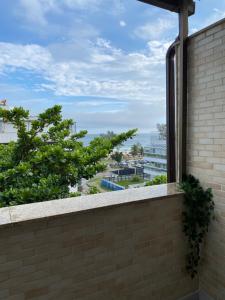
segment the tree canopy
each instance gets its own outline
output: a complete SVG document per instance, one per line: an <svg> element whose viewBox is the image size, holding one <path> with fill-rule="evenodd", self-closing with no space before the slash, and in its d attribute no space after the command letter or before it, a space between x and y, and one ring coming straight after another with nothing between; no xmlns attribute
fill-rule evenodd
<svg viewBox="0 0 225 300"><path fill-rule="evenodd" d="M121 152L115 151L117 152L115 152L111 154L111 158L117 162L118 163L120 163L122 161L123 157L123 153Z"/></svg>
<svg viewBox="0 0 225 300"><path fill-rule="evenodd" d="M49 109L38 115L37 119L31 121L30 129L27 128L26 123L29 118L29 111L20 107L16 107L10 110L0 108L0 117L6 122L12 123L16 129L18 138L16 142L12 142L7 145L0 145L0 207L19 204L43 201L68 197L70 196L70 188L79 183L82 178L89 179L99 172L104 170L105 166L103 160L111 153L114 148L135 135L136 129L110 137L98 137L92 140L88 146L84 146L82 139L88 133L85 130L75 134L71 134L70 129L74 122L70 119L62 120L61 106L57 105Z"/></svg>
<svg viewBox="0 0 225 300"><path fill-rule="evenodd" d="M165 124L157 124L156 126L159 133L159 138L162 140L166 140L167 136L167 125Z"/></svg>
<svg viewBox="0 0 225 300"><path fill-rule="evenodd" d="M116 135L113 131L109 131L109 130L105 133L103 133L99 136L102 137L109 138L109 139L116 136Z"/></svg>
<svg viewBox="0 0 225 300"><path fill-rule="evenodd" d="M134 156L141 155L141 157L144 153L144 149L143 146L139 143L134 144L132 145L130 153Z"/></svg>
<svg viewBox="0 0 225 300"><path fill-rule="evenodd" d="M167 175L158 175L156 176L151 180L149 181L145 184L147 186L158 185L167 183Z"/></svg>

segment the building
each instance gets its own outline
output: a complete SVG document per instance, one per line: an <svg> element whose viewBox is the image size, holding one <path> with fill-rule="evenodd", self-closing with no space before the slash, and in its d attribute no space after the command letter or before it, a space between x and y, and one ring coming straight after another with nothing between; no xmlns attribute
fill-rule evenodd
<svg viewBox="0 0 225 300"><path fill-rule="evenodd" d="M159 0L141 0L149 3L178 12L180 17L180 31L175 50L182 54L174 58L180 73L188 70L188 79L182 74L182 85L177 73L173 84L178 81L180 89L172 89L176 94L171 96L175 96L178 107L184 98L188 95L187 120L187 135L180 136L185 143L181 152L175 153L175 171L184 166L187 173L196 176L204 186L212 188L215 204L215 219L209 229L207 238L200 246L202 259L200 270L193 279L186 271L185 266L188 250L184 235L182 235L184 194L176 187L182 172L175 173L178 179L175 183L158 186L93 195L72 199L65 199L0 208L0 266L1 270L0 299L6 300L19 299L61 299L94 300L117 299L212 300L225 300L225 148L224 128L225 112L225 19L195 33L184 40L183 29L185 25L184 15L187 18L191 1ZM185 121L179 114L177 127L182 129ZM172 156L168 155L168 169L174 170L174 164L170 162ZM179 140L179 130L175 130L175 145ZM194 204L201 208L202 200L197 198ZM168 149L173 143L170 132ZM206 218L204 214L199 213L201 220ZM172 67L170 74L175 78ZM191 221L190 231L193 226ZM171 106L169 112L173 111Z"/></svg>
<svg viewBox="0 0 225 300"><path fill-rule="evenodd" d="M12 141L16 141L17 139L17 132L12 123L8 122L6 122L2 119L0 119L0 144L7 144ZM29 120L26 121L27 129L28 131L30 128L32 120L35 120L35 117L30 117Z"/></svg>
<svg viewBox="0 0 225 300"><path fill-rule="evenodd" d="M15 127L14 127L12 123L4 121L1 117L0 119L0 144L7 144L12 141L16 141L17 139L17 131ZM36 119L38 117L34 116L31 116L25 121L26 123L27 130L30 130L32 121ZM2 100L1 102L0 100L0 107L4 108L5 109L10 109L6 102L6 100ZM71 132L72 134L76 133L76 124L75 122L73 126L71 126Z"/></svg>
<svg viewBox="0 0 225 300"><path fill-rule="evenodd" d="M158 143L153 143L149 146L144 148L144 173L147 178L152 179L156 176L159 175L166 175L167 171L167 160L166 141L161 140L163 141L158 141Z"/></svg>

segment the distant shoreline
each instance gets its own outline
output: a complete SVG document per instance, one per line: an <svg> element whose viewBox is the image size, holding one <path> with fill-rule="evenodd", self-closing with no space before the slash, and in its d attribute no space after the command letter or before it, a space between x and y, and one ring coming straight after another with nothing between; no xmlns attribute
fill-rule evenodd
<svg viewBox="0 0 225 300"><path fill-rule="evenodd" d="M158 132L153 132L151 133L138 133L134 138L130 139L129 139L125 142L124 142L122 146L118 147L118 150L122 152L129 152L133 144L139 143L143 146L142 147L150 146L151 144L159 142L158 136L159 136ZM101 136L99 135L101 134L88 134L82 139L80 140L84 142L84 145L88 145L93 138Z"/></svg>

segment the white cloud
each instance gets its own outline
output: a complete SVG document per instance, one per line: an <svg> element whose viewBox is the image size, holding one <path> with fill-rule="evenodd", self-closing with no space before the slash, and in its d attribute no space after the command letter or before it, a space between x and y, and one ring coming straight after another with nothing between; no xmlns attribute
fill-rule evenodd
<svg viewBox="0 0 225 300"><path fill-rule="evenodd" d="M200 22L198 19L194 19L193 24L192 24L190 32L191 34L196 32L218 21L224 18L225 18L225 9L221 9L216 8L212 9L210 14L206 14L208 15L202 20L201 18ZM199 9L201 9L200 6ZM224 4L225 6L225 1ZM199 5L198 2L197 4Z"/></svg>
<svg viewBox="0 0 225 300"><path fill-rule="evenodd" d="M162 84L164 80L164 70L165 54L170 42L152 41L148 43L148 47L142 53L138 52L131 52L127 53L119 49L112 46L110 42L103 39L97 39L96 43L91 43L86 60L81 60L75 57L74 58L57 60L55 55L53 56L50 49L35 45L21 45L6 43L0 43L0 70L5 73L20 69L32 72L41 78L41 82L39 86L35 86L36 89L52 91L56 96L98 96L134 100L139 99L143 101L154 102L164 95L164 88ZM63 51L65 44L61 44L61 46L58 45L57 51Z"/></svg>
<svg viewBox="0 0 225 300"><path fill-rule="evenodd" d="M44 72L48 67L51 63L51 55L48 50L40 46L36 45L21 45L9 43L0 43L0 69L2 72L6 66L11 70L18 68L24 68L24 69L36 72Z"/></svg>
<svg viewBox="0 0 225 300"><path fill-rule="evenodd" d="M125 21L123 20L122 19L119 23L121 27L125 27L127 25Z"/></svg>
<svg viewBox="0 0 225 300"><path fill-rule="evenodd" d="M149 22L143 25L136 28L134 32L135 36L136 36L144 40L149 40L159 38L166 32L175 27L176 24L174 19L172 18L162 19L164 18L157 18L159 19L152 21L154 22Z"/></svg>
<svg viewBox="0 0 225 300"><path fill-rule="evenodd" d="M63 53L67 43L58 44L54 52L55 44L50 47L43 47L36 45L21 45L9 43L0 43L0 70L5 76L15 71L21 76L27 72L31 76L39 76L33 87L29 82L29 88L24 90L12 92L10 87L1 90L13 105L22 105L29 109L35 114L39 111L56 103L63 104L64 117L71 117L91 131L100 131L104 126L113 130L124 130L135 126L141 129L151 128L163 118L165 109L165 55L170 42L156 40L147 43L146 47L142 52L134 51L126 52L113 46L108 40L97 38L95 43L89 41L86 54L82 57L78 55L73 55L69 52L75 53L72 42L69 43L66 55L59 56L56 52ZM43 92L50 91L55 97L51 96L49 100L33 95L34 91ZM81 98L84 96L92 96L89 100ZM27 83L24 82L24 89ZM75 40L74 45L78 44Z"/></svg>
<svg viewBox="0 0 225 300"><path fill-rule="evenodd" d="M210 25L215 22L219 21L221 19L225 18L225 10L220 9L216 8L215 9L214 7L213 12L206 20L204 25L206 25L204 26Z"/></svg>
<svg viewBox="0 0 225 300"><path fill-rule="evenodd" d="M140 101L132 102L127 105L124 109L118 110L114 109L101 111L96 111L92 112L88 110L84 111L80 111L76 114L75 118L79 126L85 123L85 128L92 132L94 131L98 132L102 132L104 128L112 130L119 132L132 128L137 128L141 131L147 131L155 129L155 125L160 122L165 122L166 107L166 103L164 99L162 101L158 101L154 103L144 103ZM70 114L67 109L67 115L73 118L72 111Z"/></svg>
<svg viewBox="0 0 225 300"><path fill-rule="evenodd" d="M46 14L50 11L56 11L58 10L58 6L56 1L54 0L19 0L19 8L17 8L17 13L25 20L29 23L36 23L42 26L47 25Z"/></svg>
<svg viewBox="0 0 225 300"><path fill-rule="evenodd" d="M98 9L102 2L102 0L65 0L60 2L64 3L63 4L63 5L73 9Z"/></svg>
<svg viewBox="0 0 225 300"><path fill-rule="evenodd" d="M79 11L79 12L84 10L89 13L92 13L97 11L104 10L114 15L118 15L122 13L124 8L122 4L117 2L119 0L114 0L109 2L102 0L19 0L15 8L15 12L20 18L23 23L38 25L44 27L49 24L48 21L48 13L55 13L62 14L68 11Z"/></svg>
<svg viewBox="0 0 225 300"><path fill-rule="evenodd" d="M193 34L197 32L198 30L199 29L195 27L191 27L190 30L190 34Z"/></svg>

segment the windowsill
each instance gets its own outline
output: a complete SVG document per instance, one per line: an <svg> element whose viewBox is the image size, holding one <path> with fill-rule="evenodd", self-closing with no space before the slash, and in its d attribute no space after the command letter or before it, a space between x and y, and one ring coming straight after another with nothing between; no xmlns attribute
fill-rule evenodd
<svg viewBox="0 0 225 300"><path fill-rule="evenodd" d="M72 214L101 208L122 205L144 201L154 200L171 197L177 194L182 194L182 192L177 189L177 185L174 183L166 184L156 186L139 188L135 189L130 189L122 191L117 191L71 198L48 201L2 208L0 210L0 225L8 225L28 221L65 215L68 214Z"/></svg>

